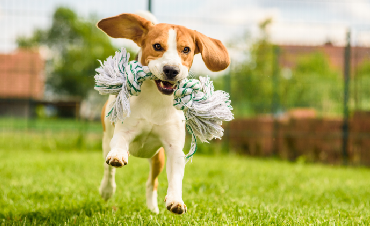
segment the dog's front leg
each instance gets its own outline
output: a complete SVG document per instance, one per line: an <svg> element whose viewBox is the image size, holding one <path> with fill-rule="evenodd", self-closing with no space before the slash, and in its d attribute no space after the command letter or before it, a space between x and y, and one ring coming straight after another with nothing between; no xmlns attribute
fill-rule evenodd
<svg viewBox="0 0 370 226"><path fill-rule="evenodd" d="M111 150L106 157L106 163L112 166L117 167L122 167L123 165L127 165L128 161L129 151L129 145L134 135L132 131L130 132L128 125L125 123L117 123L114 130L114 134L112 139L110 145Z"/></svg>
<svg viewBox="0 0 370 226"><path fill-rule="evenodd" d="M168 185L167 194L165 200L167 209L173 213L177 214L181 214L187 212L187 208L182 199L182 182L184 174L185 162L184 154L181 148L172 147L165 145L165 149L167 157L166 169L167 173Z"/></svg>
<svg viewBox="0 0 370 226"><path fill-rule="evenodd" d="M185 130L179 129L180 127L184 128L185 126L176 126L167 128L165 133L161 133L165 136L162 142L167 156L166 168L168 184L167 194L165 200L167 209L173 213L178 214L182 214L186 212L187 208L182 199L182 181L184 176L185 162L185 155L182 150L184 146L185 140Z"/></svg>

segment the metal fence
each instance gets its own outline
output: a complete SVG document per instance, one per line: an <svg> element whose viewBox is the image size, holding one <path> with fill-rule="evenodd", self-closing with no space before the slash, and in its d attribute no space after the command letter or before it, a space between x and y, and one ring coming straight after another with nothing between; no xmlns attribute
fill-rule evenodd
<svg viewBox="0 0 370 226"><path fill-rule="evenodd" d="M232 60L230 68L220 74L207 71L199 56L195 58L192 70L195 75L210 74L216 87L230 92L236 118L235 122L225 125L226 133L223 146L216 142L226 152L231 151L263 156L279 155L288 159L295 159L302 155L314 161L368 163L368 159L361 161L355 159L368 158L365 154L355 155L357 149L365 152L370 129L367 124L370 107L370 18L367 10L370 6L367 1L304 1L279 0L275 1L168 1L164 0L116 1L24 0L2 0L0 6L0 59L0 137L2 149L43 149L47 150L84 149L99 150L101 130L98 120L101 108L105 100L92 90L94 68L98 66L97 58L103 60L121 46L126 46L136 53L137 49L131 41L107 39L94 25L99 19L123 13L130 13L150 9L160 22L178 24L197 30L213 38L220 39L228 48ZM333 129L321 129L321 125L333 120L338 122ZM319 140L323 137L333 135L335 140L325 139L308 148L311 139ZM308 121L313 121L303 129L296 125ZM308 157L313 156L325 156L325 153L338 157ZM273 122L266 127L266 120ZM332 150L321 143L328 143ZM294 137L301 137L298 142Z"/></svg>

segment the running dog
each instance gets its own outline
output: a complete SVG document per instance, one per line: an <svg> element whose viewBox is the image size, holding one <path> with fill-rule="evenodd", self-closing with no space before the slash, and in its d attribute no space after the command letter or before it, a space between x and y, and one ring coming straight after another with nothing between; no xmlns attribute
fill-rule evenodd
<svg viewBox="0 0 370 226"><path fill-rule="evenodd" d="M177 214L187 213L187 208L182 199L182 180L184 175L185 161L183 149L185 141L185 118L183 112L173 107L173 92L175 91L177 82L187 77L193 61L194 55L200 53L207 68L212 71L220 71L226 69L230 63L228 51L220 41L206 36L199 32L182 26L162 23L156 24L140 16L133 14L122 14L117 16L103 19L96 25L109 36L115 38L124 38L132 40L141 48L136 59L144 66L148 66L151 72L156 76L157 80L144 81L141 94L130 98L131 115L122 122L112 124L106 117L111 103L115 100L115 96L110 96L102 110L101 118L104 130L103 141L103 152L106 162L104 175L99 190L102 197L106 200L112 196L116 189L115 178L115 169L128 164L129 155L149 159L150 167L149 177L146 183L146 200L148 208L155 213L159 213L157 198L158 176L165 166L165 153L167 157L166 167L168 182L167 194L165 200L167 209L171 212Z"/></svg>

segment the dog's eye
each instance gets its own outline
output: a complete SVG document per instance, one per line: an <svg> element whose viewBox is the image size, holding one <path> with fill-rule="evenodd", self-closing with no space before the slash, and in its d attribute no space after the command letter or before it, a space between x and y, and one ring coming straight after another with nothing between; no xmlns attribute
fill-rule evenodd
<svg viewBox="0 0 370 226"><path fill-rule="evenodd" d="M162 51L163 49L161 45L157 43L153 45L154 50L158 51Z"/></svg>
<svg viewBox="0 0 370 226"><path fill-rule="evenodd" d="M183 49L183 53L189 53L190 52L190 48L189 47L186 47Z"/></svg>

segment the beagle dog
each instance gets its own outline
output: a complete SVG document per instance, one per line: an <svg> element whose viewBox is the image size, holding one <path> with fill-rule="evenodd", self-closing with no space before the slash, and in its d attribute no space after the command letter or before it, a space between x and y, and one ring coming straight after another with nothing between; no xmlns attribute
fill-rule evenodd
<svg viewBox="0 0 370 226"><path fill-rule="evenodd" d="M142 85L141 95L130 97L131 115L122 122L112 123L105 117L109 111L109 106L114 100L116 96L110 96L102 110L102 122L104 130L103 141L103 154L106 160L104 175L99 190L103 199L108 200L116 190L115 177L115 169L128 164L128 160L130 155L149 159L150 168L149 177L146 183L146 200L148 208L155 213L159 213L157 198L158 176L165 166L165 153L167 157L166 167L168 183L167 194L165 200L167 209L171 212L177 214L187 213L187 208L182 199L182 180L184 175L185 161L183 149L185 141L185 120L183 112L173 107L173 92L175 91L177 82L187 77L193 61L194 55L200 53L205 64L210 71L218 71L226 69L230 63L228 51L222 43L218 40L210 38L194 30L187 29L183 26L162 23L156 24L135 14L123 14L103 19L96 25L110 37L131 39L141 48L138 54L138 61L144 66L148 66L151 72L156 76L157 80L145 81Z"/></svg>

